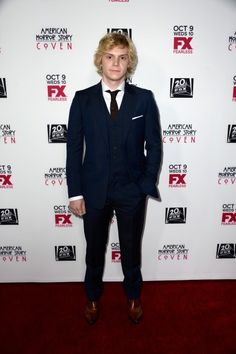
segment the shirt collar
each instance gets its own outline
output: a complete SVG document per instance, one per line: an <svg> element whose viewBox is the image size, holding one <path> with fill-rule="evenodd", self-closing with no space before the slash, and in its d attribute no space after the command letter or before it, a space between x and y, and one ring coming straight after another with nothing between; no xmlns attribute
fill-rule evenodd
<svg viewBox="0 0 236 354"><path fill-rule="evenodd" d="M123 92L124 92L125 88L125 81L123 81L117 88L117 90L119 90ZM103 93L104 92L107 90L110 90L110 88L105 84L103 80L101 81ZM112 89L111 91L113 91Z"/></svg>

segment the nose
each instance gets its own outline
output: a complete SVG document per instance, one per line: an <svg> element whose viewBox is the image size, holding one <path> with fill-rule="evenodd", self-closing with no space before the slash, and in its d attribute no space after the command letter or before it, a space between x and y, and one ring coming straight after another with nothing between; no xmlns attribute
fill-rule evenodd
<svg viewBox="0 0 236 354"><path fill-rule="evenodd" d="M118 57L114 57L114 59L113 64L117 66L118 64L119 66L119 62L120 58Z"/></svg>

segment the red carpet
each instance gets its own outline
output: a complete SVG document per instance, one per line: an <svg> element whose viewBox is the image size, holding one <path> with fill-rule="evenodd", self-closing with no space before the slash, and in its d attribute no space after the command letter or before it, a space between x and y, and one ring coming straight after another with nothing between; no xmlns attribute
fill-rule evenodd
<svg viewBox="0 0 236 354"><path fill-rule="evenodd" d="M0 354L119 354L196 354L236 354L236 281L178 281L176 282L144 282L142 301L145 312L143 320L139 325L133 325L126 316L126 300L120 283L106 283L104 295L101 302L101 316L96 325L90 326L84 321L83 312L85 301L83 286L81 283L41 284L0 284L1 313Z"/></svg>

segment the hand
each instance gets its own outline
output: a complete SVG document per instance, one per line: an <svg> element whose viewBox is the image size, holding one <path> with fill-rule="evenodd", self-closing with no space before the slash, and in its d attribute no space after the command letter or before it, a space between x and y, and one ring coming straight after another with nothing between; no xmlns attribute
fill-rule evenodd
<svg viewBox="0 0 236 354"><path fill-rule="evenodd" d="M69 204L69 209L75 216L79 216L79 217L83 216L86 212L85 206L85 202L84 199L78 199L80 200L70 201Z"/></svg>

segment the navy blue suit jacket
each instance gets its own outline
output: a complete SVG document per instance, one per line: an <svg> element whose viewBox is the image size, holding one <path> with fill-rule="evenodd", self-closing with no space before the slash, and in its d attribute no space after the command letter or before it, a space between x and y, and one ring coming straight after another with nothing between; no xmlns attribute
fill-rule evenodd
<svg viewBox="0 0 236 354"><path fill-rule="evenodd" d="M76 92L70 109L68 128L67 145L67 161L66 165L68 190L69 197L83 195L85 199L89 204L99 208L103 207L105 203L109 178L110 154L107 119L111 119L103 96L101 83L83 90ZM139 88L126 82L124 95L117 119L122 115L124 119L123 130L123 149L126 160L126 166L132 181L136 183L144 194L152 196L156 198L159 196L156 185L157 177L161 161L161 136L158 109L151 91ZM144 147L146 151L144 154Z"/></svg>

